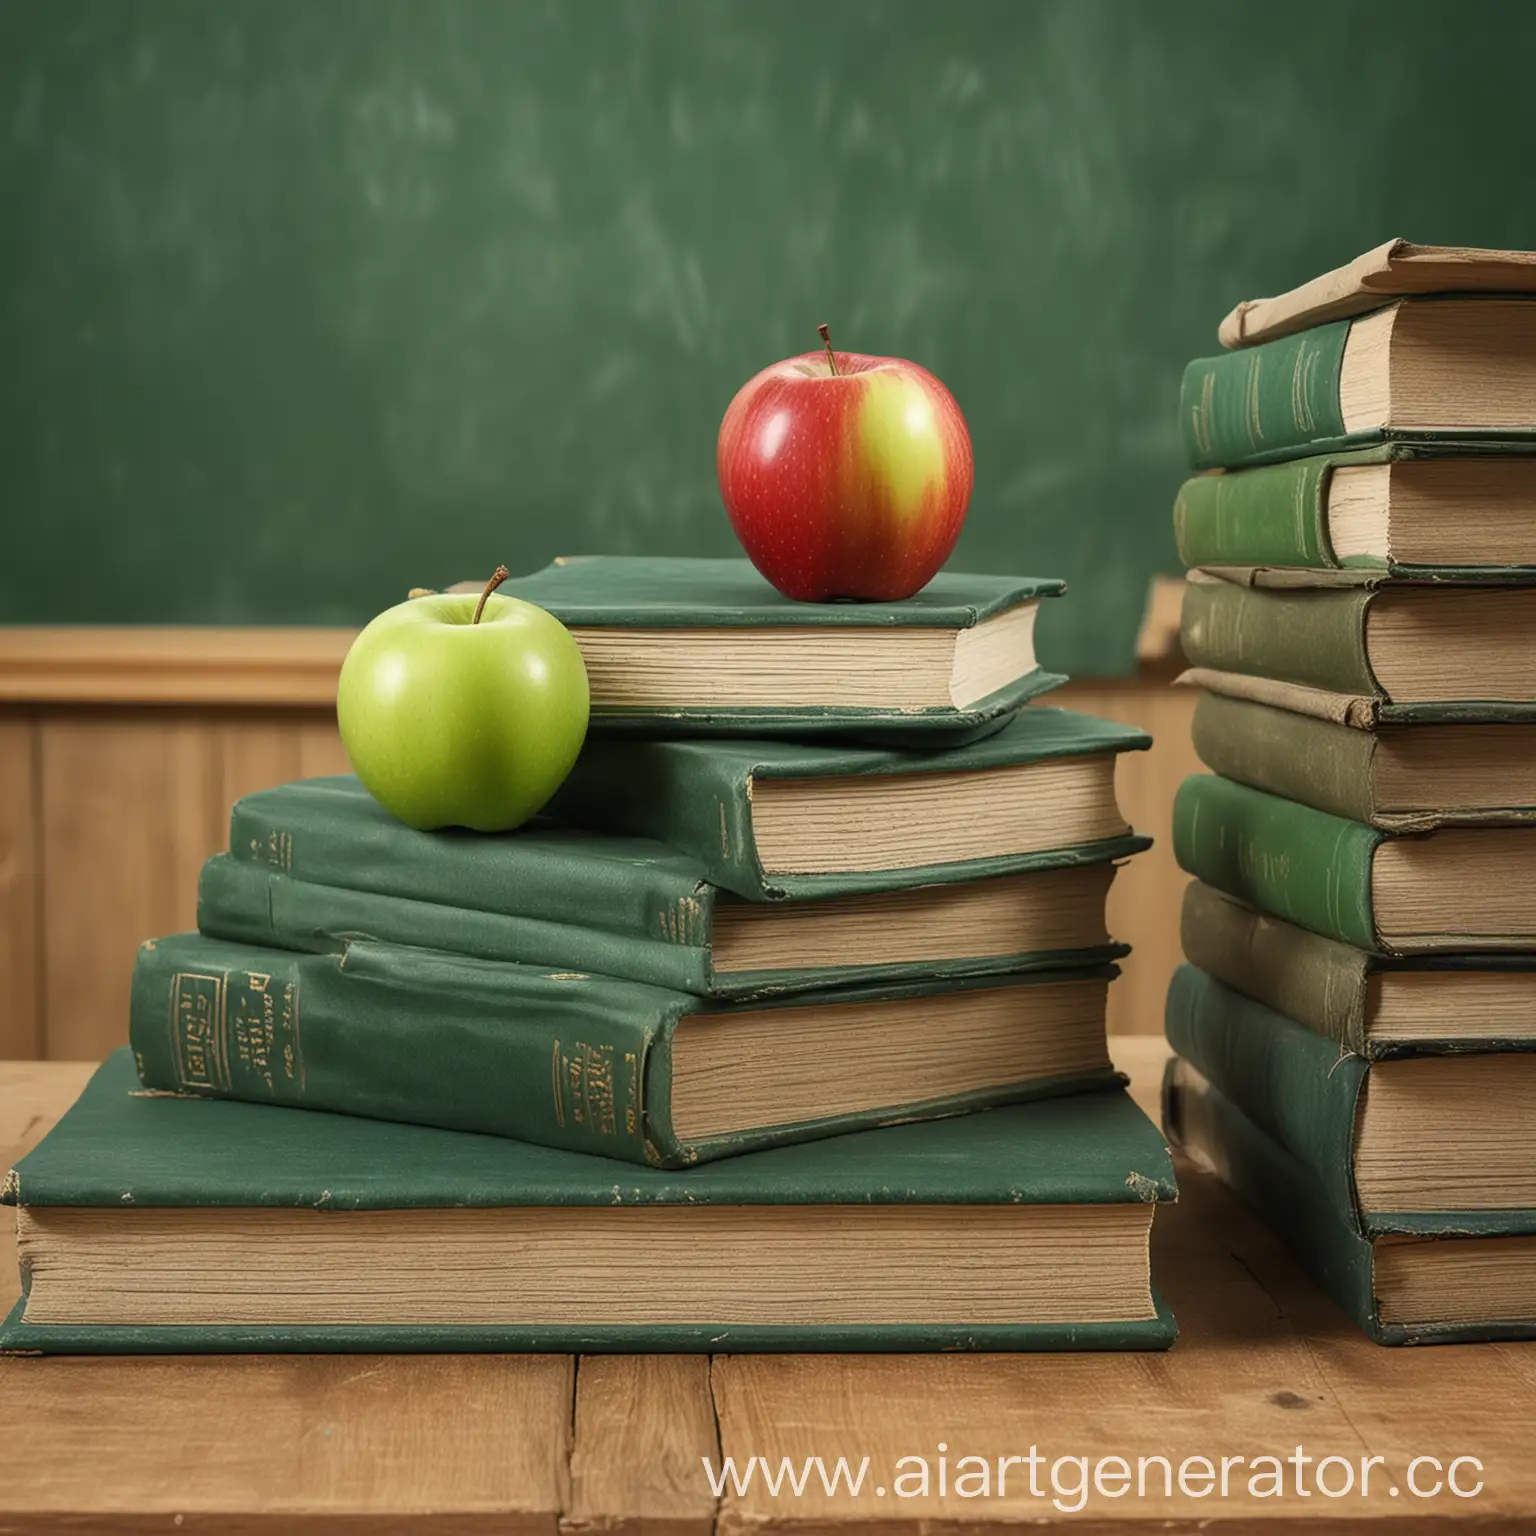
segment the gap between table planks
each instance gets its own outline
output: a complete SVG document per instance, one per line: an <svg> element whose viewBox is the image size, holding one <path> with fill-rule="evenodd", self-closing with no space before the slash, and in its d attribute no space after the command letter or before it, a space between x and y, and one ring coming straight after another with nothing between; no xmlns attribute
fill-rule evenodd
<svg viewBox="0 0 1536 1536"><path fill-rule="evenodd" d="M1184 1326L1180 1344L1167 1355L953 1356L242 1357L0 1360L0 1423L8 1473L0 1485L0 1531L317 1531L409 1529L430 1532L602 1532L941 1531L1053 1518L1052 1505L1013 1485L1005 1499L827 1497L818 1484L802 1497L728 1494L718 1507L704 1479L701 1457L871 1457L872 1478L904 1455L1016 1455L1156 1455L1288 1454L1301 1442L1314 1454L1383 1454L1399 1470L1412 1453L1480 1455L1488 1490L1477 1500L1323 1500L1095 1499L1069 1523L1079 1531L1274 1531L1304 1516L1309 1530L1408 1530L1455 1516L1483 1533L1536 1527L1536 1464L1525 1437L1536 1418L1536 1345L1501 1345L1388 1351L1369 1344L1299 1273L1281 1248L1215 1181L1184 1166L1182 1205L1159 1216L1155 1260L1162 1288ZM40 1138L78 1091L91 1068L74 1064L0 1063L0 1146L13 1146L7 1164ZM1149 1108L1162 1062L1161 1041L1117 1038L1113 1051ZM16 1294L8 1264L0 1300Z"/></svg>

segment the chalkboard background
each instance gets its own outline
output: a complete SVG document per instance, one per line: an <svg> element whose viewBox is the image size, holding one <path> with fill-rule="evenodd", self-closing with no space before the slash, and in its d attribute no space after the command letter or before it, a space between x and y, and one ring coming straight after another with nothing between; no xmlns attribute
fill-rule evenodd
<svg viewBox="0 0 1536 1536"><path fill-rule="evenodd" d="M1043 635L1047 661L1082 675L1126 670L1150 574L1174 567L1167 511L1178 476L1177 379L1232 301L1290 285L1391 236L1512 246L1536 244L1529 99L1536 5L1055 0L34 0L0 12L0 622L352 622L404 594L506 564L532 570L558 552L728 553L733 547L713 478L714 432L735 387L765 362L812 347L821 320L844 348L912 356L945 378L971 421L978 479L956 566L1066 575L1072 586Z"/></svg>

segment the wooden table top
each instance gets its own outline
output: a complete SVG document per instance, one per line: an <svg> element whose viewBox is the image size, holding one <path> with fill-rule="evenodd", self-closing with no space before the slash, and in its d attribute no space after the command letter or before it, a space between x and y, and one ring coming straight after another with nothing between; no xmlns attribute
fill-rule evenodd
<svg viewBox="0 0 1536 1536"><path fill-rule="evenodd" d="M1278 1530L1303 1517L1339 1532L1363 1518L1404 1531L1455 1519L1484 1531L1536 1531L1536 1343L1386 1350L1368 1343L1300 1272L1281 1247L1215 1180L1181 1164L1181 1204L1158 1214L1154 1238L1155 1272L1182 1330L1169 1354L676 1357L378 1356L0 1359L0 1530L364 1531L494 1532L876 1530L1061 1521L1083 1531ZM0 1062L0 1168L37 1141L80 1090L88 1065ZM745 1494L713 1495L701 1461L791 1458L797 1478L816 1455L830 1476L838 1457L870 1460L861 1495L827 1494L813 1463L801 1496L782 1483L775 1497L754 1472ZM1152 1108L1165 1049L1159 1040L1120 1037L1112 1046L1142 1105ZM1225 1498L1201 1461L1234 1457ZM1077 1516L1079 1464L1058 1458L1086 1458L1091 1472L1085 1510ZM1313 1480L1322 1457L1324 1485L1354 1493L1325 1498ZM1443 1485L1454 1458L1472 1456L1454 1472L1462 1498ZM8 1308L16 1290L13 1273L0 1280L0 1299ZM1359 1495L1361 1465L1373 1456L1368 1498Z"/></svg>

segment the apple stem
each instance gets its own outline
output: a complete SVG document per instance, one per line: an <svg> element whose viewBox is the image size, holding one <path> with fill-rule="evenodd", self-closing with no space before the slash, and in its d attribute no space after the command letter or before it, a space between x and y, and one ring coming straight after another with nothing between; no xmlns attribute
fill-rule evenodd
<svg viewBox="0 0 1536 1536"><path fill-rule="evenodd" d="M834 377L838 376L838 371L835 354L830 339L829 325L822 323L817 328L818 334L822 340L826 349L830 373Z"/></svg>
<svg viewBox="0 0 1536 1536"><path fill-rule="evenodd" d="M479 599L471 623L477 625L480 621L488 599L497 588L509 578L510 573L506 565L498 565L487 584Z"/></svg>

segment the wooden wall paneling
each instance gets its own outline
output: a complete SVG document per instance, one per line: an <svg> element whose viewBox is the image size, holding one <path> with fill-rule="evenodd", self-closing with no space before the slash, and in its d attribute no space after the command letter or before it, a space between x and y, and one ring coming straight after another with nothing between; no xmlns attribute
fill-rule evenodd
<svg viewBox="0 0 1536 1536"><path fill-rule="evenodd" d="M218 801L226 819L229 806L246 794L273 786L301 776L301 752L300 725L292 712L261 712L228 715L219 719L216 726L218 763ZM220 847L224 846L224 829L221 825Z"/></svg>
<svg viewBox="0 0 1536 1536"><path fill-rule="evenodd" d="M43 1042L40 901L42 885L42 866L38 841L38 789L36 724L30 714L0 715L0 1058L30 1059L41 1055Z"/></svg>
<svg viewBox="0 0 1536 1536"><path fill-rule="evenodd" d="M350 773L351 766L342 745L333 711L317 711L303 716L298 724L299 764L296 776L304 778Z"/></svg>
<svg viewBox="0 0 1536 1536"><path fill-rule="evenodd" d="M1116 773L1120 805L1135 829L1154 838L1154 847L1130 860L1117 875L1108 904L1109 927L1114 936L1133 946L1133 952L1122 964L1122 977L1110 988L1109 1031L1118 1034L1161 1034L1167 983L1182 956L1178 933L1180 900L1187 878L1173 860L1171 812L1173 794L1185 776L1201 769L1190 740L1190 724L1197 693L1154 677L1117 682L1073 684L1047 701L1139 727L1153 735L1154 745L1148 752L1123 754Z"/></svg>
<svg viewBox="0 0 1536 1536"><path fill-rule="evenodd" d="M194 925L197 879L202 860L225 839L219 725L182 711L147 710L66 712L40 721L42 854L44 859L45 1055L54 1059L98 1058L126 1040L128 994L134 956L142 940Z"/></svg>

